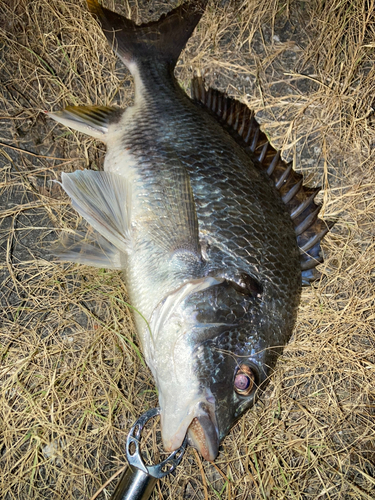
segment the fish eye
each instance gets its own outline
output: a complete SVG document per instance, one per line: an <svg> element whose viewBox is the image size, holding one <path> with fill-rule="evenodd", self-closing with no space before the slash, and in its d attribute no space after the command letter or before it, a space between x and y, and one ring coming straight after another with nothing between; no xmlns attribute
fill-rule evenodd
<svg viewBox="0 0 375 500"><path fill-rule="evenodd" d="M235 376L234 383L234 389L236 393L242 396L246 396L250 394L254 386L255 380L255 375L252 369L248 365L242 364L239 368Z"/></svg>

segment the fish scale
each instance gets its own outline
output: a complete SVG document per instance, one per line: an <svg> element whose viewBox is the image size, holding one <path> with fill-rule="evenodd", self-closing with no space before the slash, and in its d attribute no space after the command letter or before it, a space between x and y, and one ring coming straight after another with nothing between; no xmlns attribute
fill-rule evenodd
<svg viewBox="0 0 375 500"><path fill-rule="evenodd" d="M92 227L90 238L79 243L79 236L65 238L58 253L61 259L122 269L131 304L138 312L134 316L141 347L158 389L163 443L167 452L179 448L186 434L191 445L195 446L206 459L214 460L220 444L236 420L252 405L267 382L279 355L292 334L301 291L301 265L306 269L319 254L320 241L325 229L317 214L311 191L302 189L300 176L282 162L265 137L248 108L211 89L206 91L201 80L193 79L191 99L177 83L173 71L180 53L203 13L204 1L193 1L176 8L158 21L138 26L134 22L106 9L93 0L88 0L89 9L98 19L109 42L132 73L135 83L135 105L125 110L105 107L71 107L49 115L60 122L104 141L108 145L103 172L81 171L62 175L62 185L76 209ZM304 260L299 257L305 250L309 252Z"/></svg>
<svg viewBox="0 0 375 500"><path fill-rule="evenodd" d="M155 145L161 143L162 150L164 142L175 142L175 148L170 153L173 161L177 155L189 173L194 196L201 235L206 238L216 250L211 250L208 260L212 269L231 266L241 266L249 273L249 264L258 266L261 275L268 276L271 281L275 278L275 274L285 273L289 287L290 267L297 267L291 254L297 247L290 219L272 183L256 169L246 154L210 117L202 114L183 92L180 88L175 88L175 95L169 96L168 107L163 107L165 88L161 96L153 92L154 85L159 88L163 75L158 73L155 67L147 76L147 85L143 97L144 102L139 110L140 118L132 123L132 128L125 131L124 147L129 149L138 160L141 168L138 174L141 178L139 182L144 187L147 178L152 178L153 183L158 184L160 174L163 178L169 174L168 169L160 168L172 161L166 152L163 156ZM280 244L289 248L289 258L285 258L285 270L272 267L272 260ZM194 150L199 150L199 158L190 159L191 144L194 144ZM165 129L173 130L173 136L165 137ZM150 154L154 155L152 165L148 162ZM154 207L155 201L148 198L147 202ZM223 232L223 222L230 234ZM250 245L251 240L258 241L258 245ZM161 133L157 127L162 119ZM244 262L237 262L242 254ZM147 186L148 192L156 190ZM277 221L276 226L272 221Z"/></svg>

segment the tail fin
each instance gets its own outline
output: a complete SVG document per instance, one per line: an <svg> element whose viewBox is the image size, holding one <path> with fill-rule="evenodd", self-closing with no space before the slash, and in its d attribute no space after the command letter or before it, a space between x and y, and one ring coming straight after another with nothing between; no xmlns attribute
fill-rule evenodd
<svg viewBox="0 0 375 500"><path fill-rule="evenodd" d="M88 7L91 13L96 15L107 39L118 55L130 70L133 65L137 65L143 60L157 59L173 69L180 54L202 16L207 0L194 0L181 5L162 17L157 21L137 26L133 21L102 7L97 0L87 0Z"/></svg>

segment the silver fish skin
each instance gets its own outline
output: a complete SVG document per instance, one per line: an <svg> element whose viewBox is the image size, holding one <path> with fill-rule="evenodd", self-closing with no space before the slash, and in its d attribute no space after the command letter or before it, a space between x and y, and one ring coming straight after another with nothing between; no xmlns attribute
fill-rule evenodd
<svg viewBox="0 0 375 500"><path fill-rule="evenodd" d="M158 387L163 444L167 451L178 449L187 433L191 444L199 450L204 458L212 460L217 456L219 445L234 423L254 402L266 383L279 355L292 333L300 296L301 282L300 258L293 224L279 193L267 175L255 166L249 155L206 109L191 100L177 82L173 71L180 53L203 13L203 2L191 2L175 9L158 21L140 26L90 0L89 9L98 19L108 40L135 78L135 105L123 110L102 107L71 107L49 115L59 122L103 140L107 146L103 172L81 171L62 175L62 185L76 209L95 230L96 236L90 240L62 241L59 258L96 266L122 269L131 304L142 314L135 313L136 326L145 359Z"/></svg>

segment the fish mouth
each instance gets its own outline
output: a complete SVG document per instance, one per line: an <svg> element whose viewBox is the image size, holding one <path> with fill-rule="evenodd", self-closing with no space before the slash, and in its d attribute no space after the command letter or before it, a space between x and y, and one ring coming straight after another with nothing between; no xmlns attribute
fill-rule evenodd
<svg viewBox="0 0 375 500"><path fill-rule="evenodd" d="M172 430L173 424L162 412L162 434L164 449L167 451L174 451L180 447L187 433L189 446L190 445L198 450L204 459L211 461L215 459L218 453L219 443L219 431L216 423L215 408L215 404L208 404L204 402L200 402L192 413L183 420L174 431Z"/></svg>
<svg viewBox="0 0 375 500"><path fill-rule="evenodd" d="M213 421L209 412L208 412L193 419L188 429L188 443L199 451L202 456L205 460L212 461L215 459L218 453L219 445L218 429L216 425Z"/></svg>

